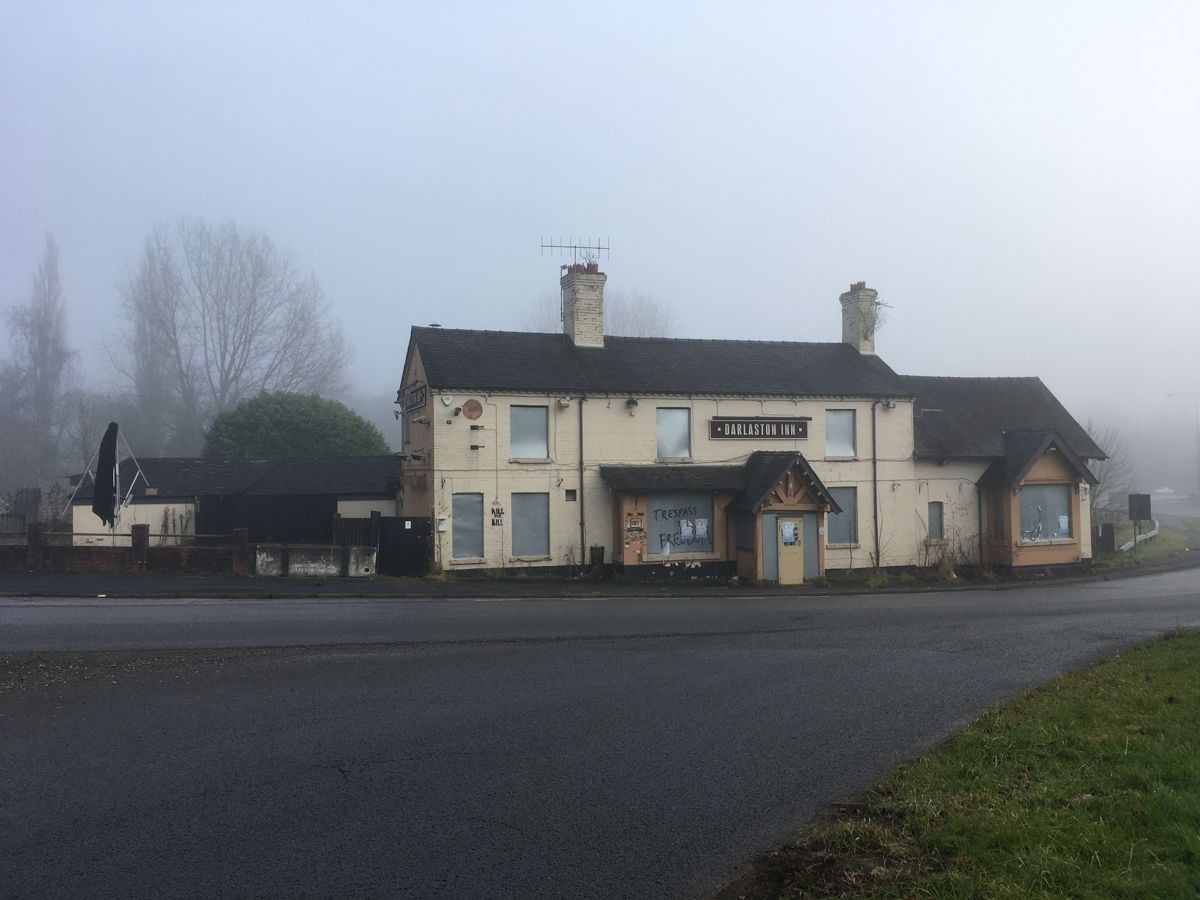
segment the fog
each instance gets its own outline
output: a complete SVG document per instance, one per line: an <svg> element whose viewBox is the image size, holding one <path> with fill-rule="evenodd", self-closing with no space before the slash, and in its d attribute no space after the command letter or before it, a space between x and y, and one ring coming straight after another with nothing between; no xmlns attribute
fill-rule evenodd
<svg viewBox="0 0 1200 900"><path fill-rule="evenodd" d="M1040 375L1077 416L1119 423L1137 450L1140 488L1195 481L1193 403L1166 394L1200 391L1197 356L1200 211L1200 7L1193 3L880 3L628 4L8 4L0 30L0 306L24 302L48 232L57 237L71 344L79 350L81 378L98 384L115 379L103 347L119 324L117 287L155 223L189 215L263 230L319 280L349 340L352 395L385 402L398 383L410 324L520 329L532 304L556 283L560 259L539 254L542 235L610 238L609 286L656 297L671 308L678 336L834 341L840 337L838 293L865 279L892 308L877 350L896 370L916 374Z"/></svg>

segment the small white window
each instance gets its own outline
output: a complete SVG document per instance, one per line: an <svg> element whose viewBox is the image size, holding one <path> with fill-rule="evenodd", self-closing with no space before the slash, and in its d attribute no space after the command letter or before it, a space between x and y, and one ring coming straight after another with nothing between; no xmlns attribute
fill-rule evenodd
<svg viewBox="0 0 1200 900"><path fill-rule="evenodd" d="M826 457L856 457L856 423L854 410L826 410Z"/></svg>
<svg viewBox="0 0 1200 900"><path fill-rule="evenodd" d="M942 501L932 501L928 503L928 538L931 540L944 540L944 506Z"/></svg>
<svg viewBox="0 0 1200 900"><path fill-rule="evenodd" d="M511 406L510 411L510 457L518 459L548 459L548 406Z"/></svg>
<svg viewBox="0 0 1200 900"><path fill-rule="evenodd" d="M690 408L660 408L656 410L657 442L657 457L666 459L691 458L690 431Z"/></svg>

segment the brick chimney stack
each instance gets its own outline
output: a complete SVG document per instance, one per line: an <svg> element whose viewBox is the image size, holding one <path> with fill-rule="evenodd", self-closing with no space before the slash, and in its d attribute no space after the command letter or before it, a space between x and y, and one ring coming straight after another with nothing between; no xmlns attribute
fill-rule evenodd
<svg viewBox="0 0 1200 900"><path fill-rule="evenodd" d="M874 341L878 311L878 291L867 288L865 282L858 282L850 285L850 290L840 295L840 301L842 309L842 342L853 346L862 354L874 355L875 351Z"/></svg>
<svg viewBox="0 0 1200 900"><path fill-rule="evenodd" d="M604 327L603 292L607 276L600 271L596 262L584 262L565 266L560 282L562 293L562 320L564 332L568 335L576 346L600 348L604 347Z"/></svg>

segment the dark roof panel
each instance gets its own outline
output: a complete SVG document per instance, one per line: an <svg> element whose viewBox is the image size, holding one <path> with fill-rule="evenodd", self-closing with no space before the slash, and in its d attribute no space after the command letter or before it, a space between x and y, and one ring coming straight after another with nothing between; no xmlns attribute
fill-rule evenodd
<svg viewBox="0 0 1200 900"><path fill-rule="evenodd" d="M745 482L745 466L739 465L648 464L644 465L604 465L600 467L601 476L613 490L624 491L680 490L718 491L741 491Z"/></svg>
<svg viewBox="0 0 1200 900"><path fill-rule="evenodd" d="M392 493L400 477L400 462L394 455L328 458L287 458L278 460L274 467L248 487L244 493L250 495L310 493L312 494L369 495Z"/></svg>
<svg viewBox="0 0 1200 900"><path fill-rule="evenodd" d="M604 348L577 348L564 334L484 331L414 327L411 338L419 350L429 384L436 389L602 394L726 395L884 397L908 396L902 379L878 357L861 354L848 344L651 338L606 337Z"/></svg>
<svg viewBox="0 0 1200 900"><path fill-rule="evenodd" d="M295 494L380 495L393 493L400 475L399 460L393 455L380 456L323 458L257 458L235 459L205 458L146 458L138 460L145 480L138 479L133 492L134 498L145 498L147 486L155 491L150 497L165 499L204 496L225 496L275 494ZM123 493L137 473L137 465L128 457L119 464ZM74 502L91 501L92 481L86 478Z"/></svg>
<svg viewBox="0 0 1200 900"><path fill-rule="evenodd" d="M1001 378L905 376L906 394L916 397L914 410L915 448L917 457L941 459L979 457L1000 457L1006 455L1005 433L1017 431L1054 431L1075 454L1084 458L1104 458L1105 454L1038 377Z"/></svg>

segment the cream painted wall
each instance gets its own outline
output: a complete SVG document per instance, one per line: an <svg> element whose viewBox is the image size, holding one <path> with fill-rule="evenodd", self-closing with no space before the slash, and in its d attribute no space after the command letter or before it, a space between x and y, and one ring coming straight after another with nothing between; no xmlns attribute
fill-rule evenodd
<svg viewBox="0 0 1200 900"><path fill-rule="evenodd" d="M146 502L132 503L122 512L120 521L115 530L115 540L108 535L108 530L87 505L76 505L72 507L72 517L73 545L131 546L132 525L147 524L150 528L150 545L155 546L164 543L170 544L173 536L195 534L195 515L193 502Z"/></svg>
<svg viewBox="0 0 1200 900"><path fill-rule="evenodd" d="M415 426L406 452L428 450L431 464L406 462L403 515L434 515L437 563L449 569L519 565L560 565L579 561L579 501L567 501L565 491L581 488L578 466L579 398L568 398L564 407L554 395L486 395L478 393L439 393L431 390L425 410L429 424ZM651 464L656 462L656 407L691 408L692 460L696 463L743 464L753 450L796 450L804 454L827 486L854 486L858 497L858 544L828 549L827 568L869 567L874 551L871 478L871 401L640 397L631 415L624 396L593 397L583 402L586 460L582 489L587 521L586 545L603 544L611 561L613 545L613 496L598 473L603 464ZM893 409L878 408L880 537L883 565L915 565L924 531L916 514L912 403L898 399ZM550 496L551 557L541 562L513 561L511 553L510 494L520 491L547 492ZM715 416L765 416L810 416L807 440L709 440L708 420ZM451 558L451 498L458 491L484 494L484 562L455 563ZM549 410L548 459L536 461L512 460L509 450L509 409L511 405L546 405ZM825 459L825 410L850 408L856 411L857 455L856 459ZM456 413L469 398L480 401L484 413L475 423ZM413 355L404 382L420 380L420 360ZM497 526L491 524L494 503L502 510ZM425 475L428 490L413 483Z"/></svg>
<svg viewBox="0 0 1200 900"><path fill-rule="evenodd" d="M916 495L913 513L917 521L917 554L935 565L943 552L956 562L963 561L977 563L979 559L980 500L977 482L986 469L989 461L949 461L943 465L935 462L920 460L915 463ZM932 501L943 502L943 530L945 541L944 545L926 545L925 540L928 534L928 504Z"/></svg>
<svg viewBox="0 0 1200 900"><path fill-rule="evenodd" d="M346 500L338 499L337 504L337 513L344 518L369 518L372 512L378 512L383 516L392 517L398 515L399 505L396 500L386 499L358 499Z"/></svg>

